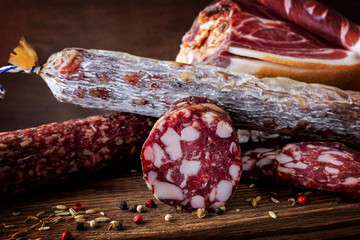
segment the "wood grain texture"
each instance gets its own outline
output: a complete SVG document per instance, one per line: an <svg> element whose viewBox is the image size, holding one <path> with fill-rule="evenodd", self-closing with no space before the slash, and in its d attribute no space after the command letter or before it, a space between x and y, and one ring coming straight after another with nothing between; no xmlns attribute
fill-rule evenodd
<svg viewBox="0 0 360 240"><path fill-rule="evenodd" d="M25 196L26 200L14 198L11 202L3 203L0 208L0 223L15 224L15 228L6 229L0 225L1 232L0 239L5 239L14 233L28 228L37 222L35 221L24 223L24 219L30 215L34 215L43 210L48 210L47 215L55 209L49 209L59 203L70 207L75 202L81 202L84 208L88 209L92 208L97 209L98 213L90 215L89 220L101 216L98 211L103 211L110 219L121 221L125 229L120 231L107 230L109 223L100 223L98 228L92 230L87 223L85 231L78 231L74 220L69 220L54 224L50 224L51 230L40 232L32 230L25 238L30 239L40 238L45 239L58 239L62 232L66 230L70 231L76 239L211 239L215 238L230 239L236 238L249 239L334 239L344 238L353 239L360 236L360 230L358 226L360 222L360 203L350 201L339 204L335 202L335 195L323 192L316 192L308 196L308 203L291 207L286 194L287 187L263 184L250 188L248 183L240 183L234 197L226 204L227 210L222 216L211 212L203 219L199 219L193 214L186 212L181 212L156 200L158 208L148 209L142 213L145 221L139 225L133 224L132 219L137 213L120 210L118 206L119 201L125 201L129 204L144 204L146 200L154 198L147 188L140 174L131 174L89 181L81 181L44 192ZM244 200L254 197L262 196L257 206L253 207ZM167 213L172 214L175 220L167 223L163 218ZM273 211L277 216L276 220L270 217L267 211ZM275 204L270 199L271 195L279 200L280 204ZM13 216L12 212L21 212L20 216ZM273 196L272 191L278 194ZM45 216L43 220L49 220ZM240 212L235 211L240 208Z"/></svg>

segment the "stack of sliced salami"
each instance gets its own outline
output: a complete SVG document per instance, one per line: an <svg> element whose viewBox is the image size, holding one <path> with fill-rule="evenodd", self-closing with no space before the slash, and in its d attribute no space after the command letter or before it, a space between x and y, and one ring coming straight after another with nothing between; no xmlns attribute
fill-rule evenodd
<svg viewBox="0 0 360 240"><path fill-rule="evenodd" d="M257 180L264 177L273 179L274 181L294 186L302 186L308 188L344 193L354 197L359 198L358 193L360 189L360 153L351 149L340 143L328 142L298 142L288 144L282 148L258 148L250 150L244 153L242 159L243 165L243 177L248 179Z"/></svg>

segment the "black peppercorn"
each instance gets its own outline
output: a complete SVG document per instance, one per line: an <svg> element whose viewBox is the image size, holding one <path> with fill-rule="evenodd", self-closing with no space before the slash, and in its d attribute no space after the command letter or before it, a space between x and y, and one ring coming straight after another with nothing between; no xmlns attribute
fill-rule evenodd
<svg viewBox="0 0 360 240"><path fill-rule="evenodd" d="M80 231L84 230L85 226L84 228L84 223L82 222L77 222L76 227L76 229Z"/></svg>
<svg viewBox="0 0 360 240"><path fill-rule="evenodd" d="M215 209L215 213L218 215L224 214L223 213L224 211L220 208L219 207Z"/></svg>
<svg viewBox="0 0 360 240"><path fill-rule="evenodd" d="M120 201L119 204L119 208L122 210L126 210L127 208L127 203L124 201Z"/></svg>

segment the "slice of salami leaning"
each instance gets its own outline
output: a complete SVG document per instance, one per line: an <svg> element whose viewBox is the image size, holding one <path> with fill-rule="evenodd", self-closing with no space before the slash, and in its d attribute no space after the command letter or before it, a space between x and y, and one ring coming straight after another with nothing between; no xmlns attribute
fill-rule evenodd
<svg viewBox="0 0 360 240"><path fill-rule="evenodd" d="M131 156L140 151L141 144L151 129L152 123L151 118L125 113L111 113L113 114L94 116L82 119L71 120L61 123L56 123L48 124L33 128L8 132L0 133L0 194L11 193L15 193L24 192L46 183L50 183L55 180L64 179L71 175L85 170L90 171L94 171L115 163L122 161L129 160Z"/></svg>
<svg viewBox="0 0 360 240"><path fill-rule="evenodd" d="M189 97L174 103L170 108L155 124L148 138L143 146L141 157L145 182L156 198L174 207L180 207L185 210L193 210L199 208L213 209L226 203L234 193L241 175L241 152L237 134L228 115L215 101L200 97Z"/></svg>
<svg viewBox="0 0 360 240"><path fill-rule="evenodd" d="M265 157L277 150L276 149L266 148L257 148L246 151L242 156L242 178L252 180L260 180L263 176L264 175L268 176L272 175L269 171L269 165L271 170L273 165L273 161L271 158L269 159Z"/></svg>
<svg viewBox="0 0 360 240"><path fill-rule="evenodd" d="M306 187L336 192L356 192L360 190L360 153L354 150L348 148L342 144L338 143L322 142L301 142L286 145L283 149L283 156L275 158L278 164L277 169L280 176L287 179L290 179Z"/></svg>

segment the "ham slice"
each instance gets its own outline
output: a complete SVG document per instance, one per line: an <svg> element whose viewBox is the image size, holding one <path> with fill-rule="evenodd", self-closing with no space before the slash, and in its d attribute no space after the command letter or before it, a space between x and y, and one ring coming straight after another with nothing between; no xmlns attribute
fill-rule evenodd
<svg viewBox="0 0 360 240"><path fill-rule="evenodd" d="M313 0L257 0L277 14L284 18L289 20L307 30L325 39L330 42L356 52L360 54L360 30L359 26L351 22L345 17L333 10L320 3Z"/></svg>
<svg viewBox="0 0 360 240"><path fill-rule="evenodd" d="M286 10L282 15L282 10L288 1L275 0L271 1L261 0L267 5L272 6L271 9L257 1L241 0L232 1L228 0L223 0L207 6L195 20L191 28L184 36L180 51L176 59L177 61L187 63L201 63L219 66L238 72L249 73L264 77L284 76L303 81L327 84L336 86L346 89L360 89L360 84L353 83L360 71L360 57L358 53L340 46L336 40L332 43L309 32L296 24L286 20ZM297 12L304 14L304 9L298 10L294 7L291 12L293 16ZM356 25L346 21L352 29ZM280 1L283 5L271 3ZM342 17L337 20L342 21L347 18ZM339 13L328 10L334 15ZM329 20L328 25L333 23ZM316 33L323 34L316 30Z"/></svg>

